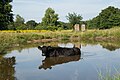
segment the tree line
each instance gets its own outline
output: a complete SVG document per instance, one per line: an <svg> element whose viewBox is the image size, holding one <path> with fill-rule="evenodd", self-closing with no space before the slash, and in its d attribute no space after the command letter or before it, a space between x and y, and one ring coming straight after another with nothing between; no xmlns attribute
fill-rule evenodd
<svg viewBox="0 0 120 80"><path fill-rule="evenodd" d="M68 15L66 15L66 19L70 22L66 23L61 21L59 21L59 16L55 11L54 9L50 8L50 7L46 9L44 16L42 19L43 20L39 23L35 22L35 20L30 20L26 22L25 21L23 17L19 15L16 15L16 18L14 22L13 18L12 7L13 6L9 3L13 1L11 0L2 0L0 3L0 30L31 30L35 29L40 30L63 30L72 29L75 24L82 24L82 23L86 24L88 28L93 29L105 29L112 28L114 26L120 26L120 9L110 6L107 8L101 11L101 13L99 13L99 15L90 20L84 21L82 21L83 17L79 14L72 12L74 13L68 13Z"/></svg>
<svg viewBox="0 0 120 80"><path fill-rule="evenodd" d="M34 30L32 29L43 30L53 30L51 31L56 30L63 30L72 29L72 25L73 27L76 23L79 24L82 19L81 15L80 15L76 13L67 13L69 14L65 17L69 20L70 23L66 23L61 21L57 21L59 20L59 15L55 13L54 9L53 9L49 7L49 8L46 9L44 16L42 19L42 22L40 23L35 22L34 20L27 21L26 24L24 18L19 15L16 15L16 18L14 22L14 29L12 26L11 29L22 30L20 29L24 30L28 29L27 30L31 29Z"/></svg>
<svg viewBox="0 0 120 80"><path fill-rule="evenodd" d="M101 13L99 13L99 15L90 20L86 21L88 27L92 29L107 29L111 28L115 26L120 26L120 9L118 8L112 7L114 6L109 6L109 7L101 11Z"/></svg>

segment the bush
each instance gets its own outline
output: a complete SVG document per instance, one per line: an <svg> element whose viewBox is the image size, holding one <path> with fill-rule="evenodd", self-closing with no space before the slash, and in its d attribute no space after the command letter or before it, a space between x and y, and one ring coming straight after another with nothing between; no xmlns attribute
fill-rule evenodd
<svg viewBox="0 0 120 80"><path fill-rule="evenodd" d="M47 30L51 30L52 31L57 30L57 27L55 26L49 26L48 25Z"/></svg>
<svg viewBox="0 0 120 80"><path fill-rule="evenodd" d="M34 28L37 30L47 30L47 28L48 27L39 25Z"/></svg>

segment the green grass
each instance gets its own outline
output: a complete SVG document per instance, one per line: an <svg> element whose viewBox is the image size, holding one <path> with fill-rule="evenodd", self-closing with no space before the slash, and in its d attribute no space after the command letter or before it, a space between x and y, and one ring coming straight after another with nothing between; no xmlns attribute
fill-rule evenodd
<svg viewBox="0 0 120 80"><path fill-rule="evenodd" d="M120 40L120 27L115 27L115 28L104 30L89 30L85 32L82 33L81 36L83 39L89 39L102 40Z"/></svg>
<svg viewBox="0 0 120 80"><path fill-rule="evenodd" d="M27 32L27 29L26 32L21 31L20 33L15 32L13 31L14 32L7 31L9 32L5 31L0 31L0 53L4 53L5 48L8 48L17 44L20 44L27 43L27 41L39 40L44 39L50 39L65 40L75 39L84 40L89 40L94 41L92 40L99 41L119 41L120 39L120 27L116 27L111 29L105 30L88 30L84 32L75 32L71 30L53 31L55 32L51 31L45 31L39 32L41 31L35 31L35 29L33 33L31 29L31 32Z"/></svg>

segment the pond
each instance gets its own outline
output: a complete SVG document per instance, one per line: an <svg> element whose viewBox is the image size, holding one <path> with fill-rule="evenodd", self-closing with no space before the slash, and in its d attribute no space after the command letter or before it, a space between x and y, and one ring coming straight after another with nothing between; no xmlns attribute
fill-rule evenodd
<svg viewBox="0 0 120 80"><path fill-rule="evenodd" d="M102 43L93 44L73 43L55 43L55 45L53 45L54 41L53 43L48 43L43 45L48 45L64 47L73 47L74 45L75 44L75 46L80 48L81 54L82 55L78 55L69 57L57 57L47 58L43 56L42 55L42 51L37 48L37 45L36 47L26 48L19 50L13 50L9 52L1 58L0 59L0 80L100 80L100 78L99 74L105 75L110 74L110 75L117 74L120 70L120 50L119 46L114 46L111 44L104 44L106 43L100 44Z"/></svg>

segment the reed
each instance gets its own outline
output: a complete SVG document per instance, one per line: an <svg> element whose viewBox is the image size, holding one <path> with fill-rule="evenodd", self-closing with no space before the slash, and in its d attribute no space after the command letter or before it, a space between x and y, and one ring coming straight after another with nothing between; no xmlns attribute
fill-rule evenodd
<svg viewBox="0 0 120 80"><path fill-rule="evenodd" d="M116 73L115 74L111 74L111 70L108 70L108 68L105 74L101 74L103 73L100 71L98 72L99 78L101 80L120 80L120 75L119 71L115 68Z"/></svg>

